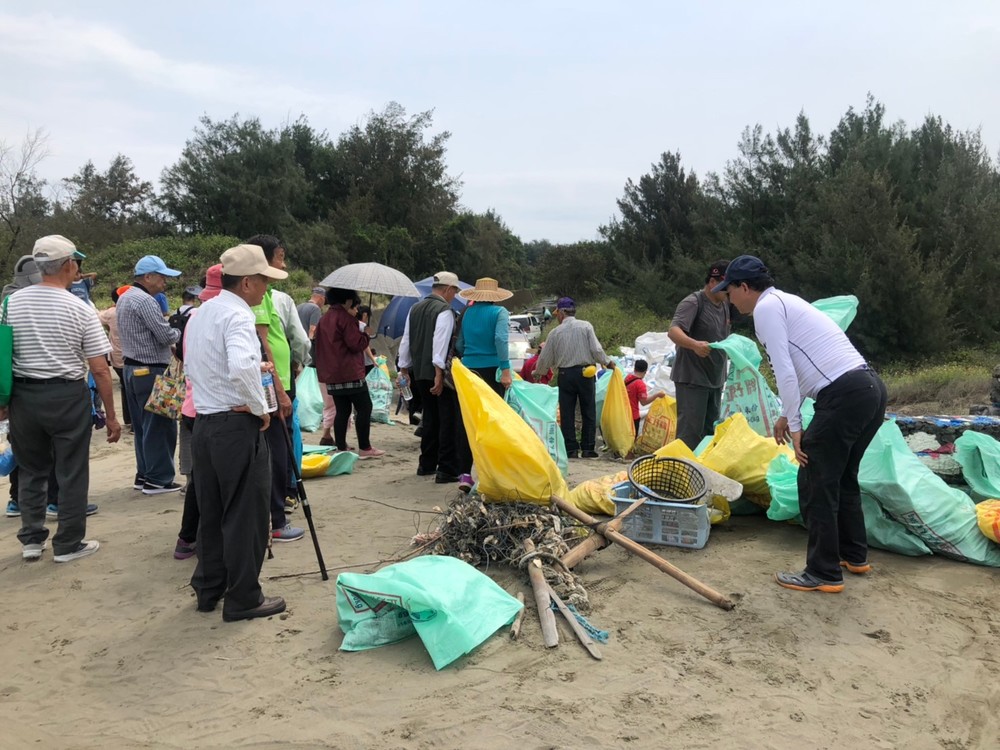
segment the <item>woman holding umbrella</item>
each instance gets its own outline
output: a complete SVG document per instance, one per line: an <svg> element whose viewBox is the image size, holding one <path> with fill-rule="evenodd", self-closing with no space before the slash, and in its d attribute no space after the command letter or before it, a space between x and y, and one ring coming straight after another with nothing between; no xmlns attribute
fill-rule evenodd
<svg viewBox="0 0 1000 750"><path fill-rule="evenodd" d="M370 422L372 403L365 378L364 353L369 348L370 340L366 324L357 320L357 309L361 301L355 291L334 286L326 291L326 301L329 307L317 325L315 335L316 365L318 380L324 383L336 406L336 415L333 426L334 440L338 450L348 450L346 435L352 408L356 412L355 423L360 459L381 458L385 452L372 447L370 441Z"/></svg>

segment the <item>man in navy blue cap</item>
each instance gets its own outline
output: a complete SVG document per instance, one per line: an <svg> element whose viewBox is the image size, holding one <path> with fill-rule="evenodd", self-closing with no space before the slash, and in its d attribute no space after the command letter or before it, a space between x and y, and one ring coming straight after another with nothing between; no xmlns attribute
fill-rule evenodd
<svg viewBox="0 0 1000 750"><path fill-rule="evenodd" d="M176 421L145 410L156 376L163 373L169 364L181 332L169 325L154 297L166 289L168 279L179 276L182 272L169 268L158 256L148 255L140 259L135 266L135 277L131 290L119 298L117 305L117 320L123 355L124 385L130 413L133 419L136 471L133 488L148 496L179 491L181 486L174 482L175 474L174 458L177 436Z"/></svg>
<svg viewBox="0 0 1000 750"><path fill-rule="evenodd" d="M578 449L582 450L582 458L599 458L596 448L596 379L583 374L584 368L597 362L613 368L615 363L609 359L598 341L592 325L576 318L576 303L571 297L562 297L556 303L556 314L559 324L549 335L536 363L533 378L537 380L550 369L558 369L560 425L569 458L579 458ZM579 403L581 416L581 439L577 440L575 422L577 403Z"/></svg>
<svg viewBox="0 0 1000 750"><path fill-rule="evenodd" d="M730 262L723 281L712 290L727 293L732 304L743 314L753 314L756 336L765 347L775 375L782 403L782 416L776 422L774 432L777 444L792 443L799 464L798 483L800 510L808 532L806 569L797 573L775 573L775 581L783 587L803 591L840 592L844 587L842 567L855 574L869 573L866 532L858 482L858 470L862 456L883 422L887 400L885 385L833 320L798 296L777 290L766 266L758 257L743 255ZM815 414L807 429L802 429L801 406L805 397L815 399Z"/></svg>

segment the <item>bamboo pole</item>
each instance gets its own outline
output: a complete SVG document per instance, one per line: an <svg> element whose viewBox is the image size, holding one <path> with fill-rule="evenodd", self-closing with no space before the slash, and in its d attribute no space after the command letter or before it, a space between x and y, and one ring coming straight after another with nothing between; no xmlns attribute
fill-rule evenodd
<svg viewBox="0 0 1000 750"><path fill-rule="evenodd" d="M525 600L524 594L520 591L516 595L517 600L523 605L511 626L509 634L512 640L516 640L519 636L525 610L524 604Z"/></svg>
<svg viewBox="0 0 1000 750"><path fill-rule="evenodd" d="M550 604L549 588L544 576L540 561L536 558L529 561L527 566L529 578L532 587L545 645L550 648L558 646L559 638L555 620L555 616ZM521 543L527 553L533 553L536 549L531 539L526 539Z"/></svg>
<svg viewBox="0 0 1000 750"><path fill-rule="evenodd" d="M603 534L596 532L588 537L564 555L561 559L562 564L568 569L573 568L592 553L606 547L611 543ZM647 497L640 497L608 523L608 528L618 531L626 517L636 510L646 501Z"/></svg>
<svg viewBox="0 0 1000 750"><path fill-rule="evenodd" d="M609 522L600 522L561 498L553 495L551 500L561 511L594 528L609 540L623 547L679 581L724 610L731 610L734 606L733 602L718 592L686 573L633 540L629 539L613 528L609 528Z"/></svg>

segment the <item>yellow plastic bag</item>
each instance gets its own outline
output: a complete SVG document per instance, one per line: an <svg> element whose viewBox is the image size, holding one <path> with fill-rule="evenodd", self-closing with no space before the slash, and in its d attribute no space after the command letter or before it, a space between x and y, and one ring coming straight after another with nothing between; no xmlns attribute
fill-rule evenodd
<svg viewBox="0 0 1000 750"><path fill-rule="evenodd" d="M993 499L984 501L976 505L977 520L980 531L988 538L995 542L1000 543L1000 500Z"/></svg>
<svg viewBox="0 0 1000 750"><path fill-rule="evenodd" d="M677 427L677 404L675 398L666 395L655 400L651 406L646 416L642 432L636 439L633 449L637 456L654 453L667 444L675 439Z"/></svg>
<svg viewBox="0 0 1000 750"><path fill-rule="evenodd" d="M736 413L717 426L714 437L698 460L707 467L742 484L747 499L763 507L769 507L771 497L766 478L768 466L778 455L785 455L795 463L794 452L789 446L778 446L773 439L757 434L750 426L742 413Z"/></svg>
<svg viewBox="0 0 1000 750"><path fill-rule="evenodd" d="M609 494L612 487L620 483L628 480L627 469L618 473L582 482L569 493L568 501L584 512L591 514L616 515L616 506Z"/></svg>
<svg viewBox="0 0 1000 750"><path fill-rule="evenodd" d="M699 462L699 460L683 440L677 439L673 439L660 448L653 452L656 457L666 457L686 459L692 461Z"/></svg>
<svg viewBox="0 0 1000 750"><path fill-rule="evenodd" d="M478 474L478 490L489 502L517 501L548 504L551 495L567 498L568 488L557 466L532 428L505 403L485 381L473 374L457 358L452 361L452 371L464 424Z"/></svg>
<svg viewBox="0 0 1000 750"><path fill-rule="evenodd" d="M607 392L601 417L601 430L607 447L614 453L624 457L631 449L635 440L634 423L632 417L631 408L623 376L619 367L614 367L611 372Z"/></svg>

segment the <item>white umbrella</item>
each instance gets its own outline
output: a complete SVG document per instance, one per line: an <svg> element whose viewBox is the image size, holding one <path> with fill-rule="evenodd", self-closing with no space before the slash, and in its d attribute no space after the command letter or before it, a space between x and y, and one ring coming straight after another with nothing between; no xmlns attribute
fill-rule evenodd
<svg viewBox="0 0 1000 750"><path fill-rule="evenodd" d="M420 293L411 280L398 270L376 262L348 264L333 272L319 282L320 286L342 288L381 294L389 296L420 297Z"/></svg>

